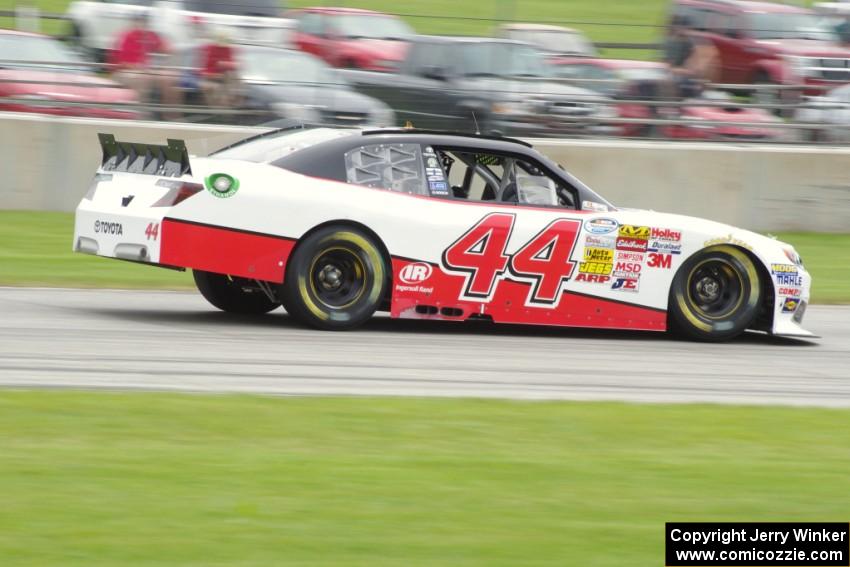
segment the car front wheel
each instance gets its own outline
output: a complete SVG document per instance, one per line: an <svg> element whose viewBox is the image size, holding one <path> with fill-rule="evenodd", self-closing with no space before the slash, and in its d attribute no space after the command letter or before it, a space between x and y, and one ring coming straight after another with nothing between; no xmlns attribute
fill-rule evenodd
<svg viewBox="0 0 850 567"><path fill-rule="evenodd" d="M758 313L761 300L761 285L755 264L745 252L732 246L718 246L703 250L687 260L681 267L674 278L670 291L668 313L668 325L672 331L677 332L688 338L706 341L719 341L728 340L742 333L751 325Z"/></svg>

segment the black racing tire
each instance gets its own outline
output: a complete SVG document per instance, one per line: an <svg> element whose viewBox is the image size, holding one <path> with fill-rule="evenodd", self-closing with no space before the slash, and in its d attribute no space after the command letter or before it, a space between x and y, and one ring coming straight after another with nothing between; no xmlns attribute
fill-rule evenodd
<svg viewBox="0 0 850 567"><path fill-rule="evenodd" d="M290 315L303 324L324 330L349 330L365 323L380 306L385 294L389 279L388 265L377 242L363 231L347 226L328 226L319 229L302 240L289 260L284 283L280 294Z"/></svg>
<svg viewBox="0 0 850 567"><path fill-rule="evenodd" d="M675 276L670 290L668 308L668 327L673 332L690 339L704 341L722 341L729 340L743 333L755 321L762 299L762 292L759 272L750 256L742 250L730 245L719 245L699 252L684 262Z"/></svg>
<svg viewBox="0 0 850 567"><path fill-rule="evenodd" d="M265 293L253 286L251 280L198 270L193 270L193 276L197 287L202 296L211 304L221 310L229 313L257 315L267 313L279 307L280 303L271 301Z"/></svg>

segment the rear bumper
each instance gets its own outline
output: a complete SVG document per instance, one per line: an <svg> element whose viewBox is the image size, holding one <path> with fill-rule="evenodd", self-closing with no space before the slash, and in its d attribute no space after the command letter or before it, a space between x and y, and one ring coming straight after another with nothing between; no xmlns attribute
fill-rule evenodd
<svg viewBox="0 0 850 567"><path fill-rule="evenodd" d="M106 257L143 262L158 263L160 259L160 243L163 236L161 228L162 217L153 215L151 209L146 209L148 214L132 214L106 210L97 210L90 200L84 199L76 209L73 251Z"/></svg>

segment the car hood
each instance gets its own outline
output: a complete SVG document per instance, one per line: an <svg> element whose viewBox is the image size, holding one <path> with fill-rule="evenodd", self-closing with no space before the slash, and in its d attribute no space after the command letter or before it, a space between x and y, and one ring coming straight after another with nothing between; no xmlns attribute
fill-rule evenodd
<svg viewBox="0 0 850 567"><path fill-rule="evenodd" d="M699 106L699 101L692 101L686 106L682 108L682 115L695 117L707 120L712 120L728 122L735 122L750 123L754 122L767 123L772 123L779 122L779 119L764 110L755 108L738 108L714 106Z"/></svg>
<svg viewBox="0 0 850 567"><path fill-rule="evenodd" d="M850 49L847 49L828 41L791 39L777 39L775 40L760 40L755 43L761 46L777 52L789 55L816 57L831 57L850 58Z"/></svg>
<svg viewBox="0 0 850 567"><path fill-rule="evenodd" d="M399 40L389 40L365 38L363 39L351 40L347 43L348 49L353 49L377 58L395 61L403 61L409 44L405 41Z"/></svg>
<svg viewBox="0 0 850 567"><path fill-rule="evenodd" d="M556 102L568 100L575 101L601 103L609 103L609 99L591 90L552 81L503 77L473 78L462 78L461 83L465 89L474 92L487 92L492 93L493 98L499 100L526 100L530 97L535 99Z"/></svg>
<svg viewBox="0 0 850 567"><path fill-rule="evenodd" d="M254 84L248 83L248 88L260 99L270 104L277 103L288 103L318 107L335 112L344 112L369 114L385 107L380 101L347 88L336 88L324 86L289 84Z"/></svg>
<svg viewBox="0 0 850 567"><path fill-rule="evenodd" d="M115 82L92 74L46 70L14 69L0 69L0 89L7 96L37 96L52 100L73 102L79 101L110 103L137 101L137 96L133 91L122 87Z"/></svg>

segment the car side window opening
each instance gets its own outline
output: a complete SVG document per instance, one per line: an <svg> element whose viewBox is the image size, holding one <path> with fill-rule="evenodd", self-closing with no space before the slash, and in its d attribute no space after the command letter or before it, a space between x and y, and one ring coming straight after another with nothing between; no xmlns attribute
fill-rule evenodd
<svg viewBox="0 0 850 567"><path fill-rule="evenodd" d="M425 169L423 163L422 149L419 144L377 144L357 147L344 155L347 181L352 184L418 195L429 195L424 178Z"/></svg>
<svg viewBox="0 0 850 567"><path fill-rule="evenodd" d="M487 153L479 153L440 149L436 152L441 158L454 197L474 201L494 201L521 205L561 207L575 209L578 201L575 188L569 187L532 160L512 156Z"/></svg>

